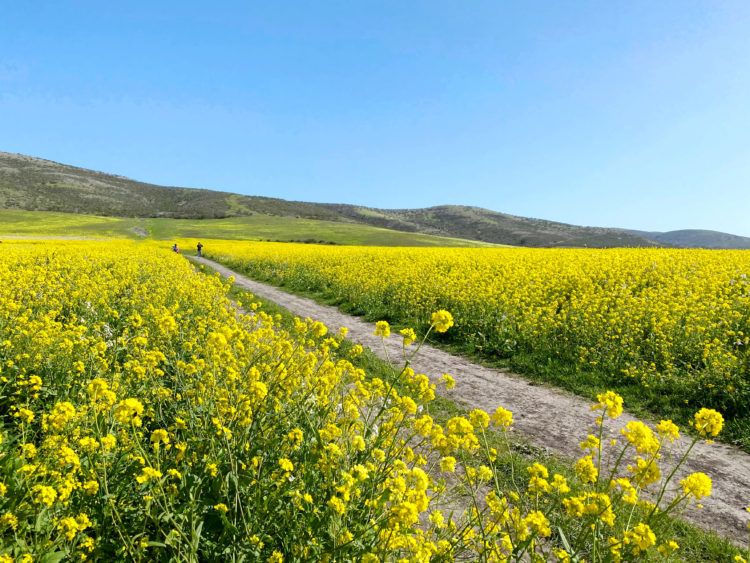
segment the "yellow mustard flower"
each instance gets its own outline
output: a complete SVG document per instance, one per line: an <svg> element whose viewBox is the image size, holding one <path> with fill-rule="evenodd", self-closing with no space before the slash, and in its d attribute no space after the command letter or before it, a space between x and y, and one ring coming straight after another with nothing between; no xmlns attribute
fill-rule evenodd
<svg viewBox="0 0 750 563"><path fill-rule="evenodd" d="M711 495L712 485L711 479L704 472L694 472L680 481L681 486L685 495L691 496L696 500L700 500Z"/></svg>
<svg viewBox="0 0 750 563"><path fill-rule="evenodd" d="M388 338L390 335L390 324L386 321L377 321L376 326L374 334L383 338Z"/></svg>
<svg viewBox="0 0 750 563"><path fill-rule="evenodd" d="M724 422L723 416L716 410L705 408L701 408L694 416L693 426L698 431L701 436L710 436L715 437L721 432Z"/></svg>
<svg viewBox="0 0 750 563"><path fill-rule="evenodd" d="M431 317L431 324L434 328L436 332L443 333L445 332L454 325L454 321L453 317L450 312L444 310L440 310L433 313Z"/></svg>

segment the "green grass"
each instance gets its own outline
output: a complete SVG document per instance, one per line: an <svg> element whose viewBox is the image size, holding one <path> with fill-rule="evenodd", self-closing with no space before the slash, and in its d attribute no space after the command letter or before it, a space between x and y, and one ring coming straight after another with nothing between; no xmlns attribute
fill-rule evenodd
<svg viewBox="0 0 750 563"><path fill-rule="evenodd" d="M510 475L525 475L527 466L535 461L540 461L546 465L550 471L560 473L572 481L574 477L570 462L561 457L549 455L520 437L514 435L508 443L500 432L489 430L487 436L489 445L496 448L500 453L497 466L505 468L505 485L510 486ZM679 556L684 561L731 561L735 555L743 553L729 541L712 532L704 530L678 519L670 518L669 525L672 536L680 545ZM369 377L378 377L386 381L393 378L394 368L366 348L363 354L352 360L348 352L353 343L344 340L341 349L341 355L366 372ZM260 302L263 309L269 314L279 316L281 328L293 329L295 315L286 309L271 301L258 297L239 287L233 286L230 291L230 298L245 303L253 301ZM468 415L468 410L452 400L439 395L430 405L430 415L441 425L454 416ZM200 266L201 271L208 275L216 273L210 268Z"/></svg>
<svg viewBox="0 0 750 563"><path fill-rule="evenodd" d="M0 210L0 241L4 237L33 237L120 238L168 240L189 239L267 240L287 242L306 242L326 244L392 246L420 246L473 247L494 245L473 241L391 230L359 224L267 215L257 215L219 219L120 218L37 211L22 211Z"/></svg>
<svg viewBox="0 0 750 563"><path fill-rule="evenodd" d="M137 234L129 229L136 226L136 220L108 217L49 212L0 210L0 241L4 237L31 237L35 238L48 237L105 238L115 237L120 238L137 238Z"/></svg>

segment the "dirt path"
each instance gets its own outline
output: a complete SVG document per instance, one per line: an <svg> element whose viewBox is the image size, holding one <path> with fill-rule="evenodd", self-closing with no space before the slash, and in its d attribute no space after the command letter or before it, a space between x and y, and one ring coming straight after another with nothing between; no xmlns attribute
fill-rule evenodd
<svg viewBox="0 0 750 563"><path fill-rule="evenodd" d="M516 431L529 439L531 443L567 457L580 457L579 443L584 437L585 428L592 428L595 414L590 411L590 401L547 386L534 385L507 371L489 368L429 346L423 346L412 366L416 371L437 379L444 373L452 374L457 383L455 389L445 393L448 397L469 408L480 408L492 413L499 405L513 411ZM681 474L703 471L713 478L713 492L702 510L688 512L684 517L700 526L717 532L742 545L746 545L748 513L744 509L750 505L750 455L728 445L716 443L710 445L698 442ZM368 347L382 357L384 353L381 339L373 335L373 324L343 313L334 307L321 305L309 299L290 294L278 288L251 280L213 261L203 258L193 259L213 268L223 276L235 276L235 284L284 307L296 315L321 321L333 331L344 325L349 329L348 338ZM396 359L401 357L401 338L386 339L389 356ZM625 414L608 426L616 432L634 417ZM690 444L683 438L672 448L677 456Z"/></svg>

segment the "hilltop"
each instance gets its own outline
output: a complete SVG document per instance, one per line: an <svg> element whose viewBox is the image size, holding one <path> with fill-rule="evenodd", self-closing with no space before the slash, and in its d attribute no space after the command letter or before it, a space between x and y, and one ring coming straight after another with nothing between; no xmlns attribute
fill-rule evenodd
<svg viewBox="0 0 750 563"><path fill-rule="evenodd" d="M709 231L677 231L669 233L654 233L621 229L579 226L545 220L521 217L475 207L449 205L418 209L377 209L345 204L328 204L292 201L268 197L243 195L207 189L159 186L116 175L95 171L19 154L0 152L0 210L47 211L109 217L135 218L210 219L239 218L255 216L288 218L364 225L409 233L473 240L487 243L539 247L602 247L665 246L750 248L750 238Z"/></svg>

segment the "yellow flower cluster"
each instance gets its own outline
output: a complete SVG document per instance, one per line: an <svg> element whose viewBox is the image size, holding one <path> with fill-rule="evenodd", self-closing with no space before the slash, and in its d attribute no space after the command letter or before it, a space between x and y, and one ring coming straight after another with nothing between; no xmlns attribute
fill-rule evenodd
<svg viewBox="0 0 750 563"><path fill-rule="evenodd" d="M695 414L694 421L694 426L701 436L710 436L715 438L723 428L724 422L723 416L718 412L711 409L703 408Z"/></svg>
<svg viewBox="0 0 750 563"><path fill-rule="evenodd" d="M454 321L453 317L450 312L444 310L440 310L431 314L431 323L434 328L436 332L443 333L447 331L451 327L454 325Z"/></svg>
<svg viewBox="0 0 750 563"><path fill-rule="evenodd" d="M685 495L693 496L696 500L700 500L705 497L710 496L712 487L712 481L705 473L697 472L688 476L679 482L682 487Z"/></svg>

